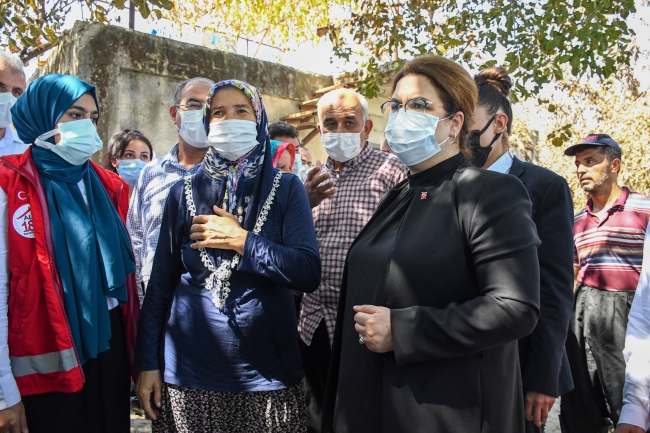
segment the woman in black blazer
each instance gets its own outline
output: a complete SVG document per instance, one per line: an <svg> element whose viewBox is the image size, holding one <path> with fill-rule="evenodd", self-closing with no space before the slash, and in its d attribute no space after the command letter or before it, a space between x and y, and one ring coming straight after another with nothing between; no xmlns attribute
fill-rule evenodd
<svg viewBox="0 0 650 433"><path fill-rule="evenodd" d="M323 415L323 431L341 433L447 432L518 433L524 430L523 394L517 354L517 340L533 331L539 314L539 267L536 249L539 243L530 214L532 205L522 184L517 178L474 168L459 151L465 146L477 95L476 87L467 72L455 62L436 56L422 56L407 63L394 79L392 100L381 106L389 119L386 134L391 149L411 169L408 178L386 194L374 215L352 245L347 258Z"/></svg>
<svg viewBox="0 0 650 433"><path fill-rule="evenodd" d="M573 206L570 189L565 179L550 170L520 160L510 152L509 138L513 116L509 95L512 82L504 68L491 68L482 71L474 77L479 93L468 145L470 158L474 165L485 169L518 177L526 189L532 202L532 218L536 226L538 235L542 243L538 250L540 269L540 316L533 333L519 341L519 353L525 399L526 433L541 433L540 425L544 423L557 397L573 390L573 382L565 347L570 319L573 307L573 285L574 281L573 264Z"/></svg>

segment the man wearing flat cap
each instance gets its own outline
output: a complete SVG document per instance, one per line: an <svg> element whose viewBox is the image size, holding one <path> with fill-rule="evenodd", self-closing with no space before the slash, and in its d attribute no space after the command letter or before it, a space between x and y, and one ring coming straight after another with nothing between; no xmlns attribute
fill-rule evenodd
<svg viewBox="0 0 650 433"><path fill-rule="evenodd" d="M575 389L561 398L561 418L564 433L585 433L608 432L618 423L621 413L626 364L623 355L628 317L641 271L645 233L650 215L650 198L619 185L617 179L621 166L622 151L619 145L608 134L590 134L580 143L567 148L564 155L574 156L579 183L589 196L586 206L575 215L573 232L574 238L574 267L576 282L575 303L567 340L567 352L575 385Z"/></svg>

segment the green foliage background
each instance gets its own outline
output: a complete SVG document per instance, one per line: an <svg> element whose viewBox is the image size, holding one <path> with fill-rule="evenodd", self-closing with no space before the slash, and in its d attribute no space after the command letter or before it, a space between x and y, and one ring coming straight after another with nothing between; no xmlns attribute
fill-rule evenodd
<svg viewBox="0 0 650 433"><path fill-rule="evenodd" d="M623 151L622 170L618 179L620 184L650 196L650 97L647 89L641 89L639 83L634 79L631 68L624 68L608 79L586 80L571 79L558 82L554 87L553 97L549 101L540 104L538 100L530 100L521 105L513 123L512 147L529 159L556 172L566 178L572 190L576 210L583 208L587 197L578 184L573 158L565 156L563 152L568 145L579 142L589 133L607 133L619 143ZM540 125L545 119L545 135L538 139ZM647 69L638 63L636 72L647 73ZM643 52L638 56L647 61L649 52Z"/></svg>
<svg viewBox="0 0 650 433"><path fill-rule="evenodd" d="M496 65L497 58L516 81L512 101L523 101L515 118L511 144L523 156L564 176L570 182L577 210L585 204L585 194L578 186L572 159L562 154L566 146L593 132L607 132L623 147L623 169L619 182L643 193L650 193L650 156L647 149L650 142L649 99L647 91L635 81L632 66L638 71L648 64L649 52L635 45L636 36L626 22L638 5L648 8L648 0L343 0L132 0L141 15L168 18L180 26L197 27L205 32L222 32L233 38L256 36L266 43L289 49L301 42L327 37L332 42L335 56L349 64L360 84L360 91L370 97L377 95L380 88L408 58L427 53L441 54L475 70ZM24 61L37 57L68 37L63 29L66 13L83 4L90 13L89 20L107 24L110 10L128 7L127 0L0 0L0 44L19 54ZM553 88L546 100L539 97L549 87Z"/></svg>
<svg viewBox="0 0 650 433"><path fill-rule="evenodd" d="M129 5L125 0L0 0L0 46L6 46L10 51L19 54L24 63L39 56L68 38L63 27L65 23L65 16L75 7L85 6L90 15L88 20L105 24L109 23L108 14L111 9L123 9ZM174 5L173 0L131 0L139 14L145 18L151 15L161 18L163 10L171 9Z"/></svg>

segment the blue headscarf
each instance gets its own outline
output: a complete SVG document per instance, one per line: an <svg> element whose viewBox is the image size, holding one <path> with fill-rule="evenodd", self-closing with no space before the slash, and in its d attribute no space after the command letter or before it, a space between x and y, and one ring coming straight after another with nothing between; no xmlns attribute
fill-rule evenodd
<svg viewBox="0 0 650 433"><path fill-rule="evenodd" d="M33 161L39 173L47 201L55 263L63 288L64 307L74 342L81 364L110 348L111 327L106 298L111 297L123 303L127 301L126 276L135 270L134 261L129 237L117 211L95 171L88 162L78 166L70 164L50 150L34 145L31 149ZM75 77L66 75L50 74L33 81L12 108L13 122L22 141L31 144L37 137L54 129L61 116L82 96L88 93L97 101L94 87ZM87 206L78 185L82 179L85 187Z"/></svg>

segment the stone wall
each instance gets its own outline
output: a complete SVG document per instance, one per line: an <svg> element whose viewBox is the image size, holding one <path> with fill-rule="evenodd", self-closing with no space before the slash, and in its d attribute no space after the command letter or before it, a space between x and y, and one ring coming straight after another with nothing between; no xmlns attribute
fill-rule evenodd
<svg viewBox="0 0 650 433"><path fill-rule="evenodd" d="M249 82L257 87L262 93L270 122L299 111L299 103L313 98L313 90L333 85L332 77L308 73L284 66L247 57L184 43L161 37L132 31L118 27L77 22L71 34L71 38L56 49L50 56L46 65L36 72L36 76L52 73L62 73L75 75L96 86L101 112L98 133L106 145L112 133L122 129L138 129L150 138L158 155L165 154L177 140L177 132L168 114L175 86L180 82L189 78L201 76L217 81L234 78ZM319 139L309 145L319 157L321 152Z"/></svg>

